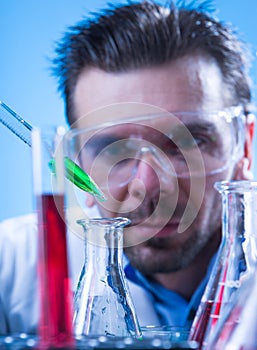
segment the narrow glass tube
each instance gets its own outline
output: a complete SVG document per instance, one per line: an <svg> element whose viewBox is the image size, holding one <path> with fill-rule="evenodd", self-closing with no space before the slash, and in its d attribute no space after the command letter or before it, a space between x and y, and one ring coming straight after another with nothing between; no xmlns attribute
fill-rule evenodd
<svg viewBox="0 0 257 350"><path fill-rule="evenodd" d="M64 169L62 148L60 142L63 135L62 129L54 128L44 132L38 129L33 129L32 137L33 174L38 224L38 267L40 311L38 331L39 340L37 349L73 347L74 343L72 321L72 303L71 286L68 268L66 240L66 224L64 210ZM56 166L54 173L50 171L49 162L54 157Z"/></svg>

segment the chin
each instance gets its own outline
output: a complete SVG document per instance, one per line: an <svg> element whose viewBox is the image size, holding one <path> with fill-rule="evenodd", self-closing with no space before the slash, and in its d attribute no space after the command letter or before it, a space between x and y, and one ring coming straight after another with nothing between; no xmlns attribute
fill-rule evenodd
<svg viewBox="0 0 257 350"><path fill-rule="evenodd" d="M155 237L143 243L137 245L124 248L125 253L133 266L146 275L150 275L156 273L168 273L175 272L187 268L194 260L199 253L204 248L205 242L199 237L194 235L186 238L184 235L183 239L178 239L178 237Z"/></svg>
<svg viewBox="0 0 257 350"><path fill-rule="evenodd" d="M167 249L167 245L165 245L163 240L157 244L153 245L146 243L139 245L131 247L125 248L124 251L132 265L142 273L146 275L151 275L157 273L165 273L177 271L182 268L183 264L183 258L177 249Z"/></svg>

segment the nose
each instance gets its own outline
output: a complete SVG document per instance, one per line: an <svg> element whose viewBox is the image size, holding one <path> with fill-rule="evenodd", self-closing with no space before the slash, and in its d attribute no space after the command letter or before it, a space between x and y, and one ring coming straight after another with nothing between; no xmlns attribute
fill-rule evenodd
<svg viewBox="0 0 257 350"><path fill-rule="evenodd" d="M177 180L174 176L174 170L168 158L162 151L158 150L151 146L143 146L139 151L136 157L135 164L132 170L132 174L131 181L129 185L130 193L133 194L133 191L140 193L140 191L153 195L157 193L168 191L170 192L176 188Z"/></svg>

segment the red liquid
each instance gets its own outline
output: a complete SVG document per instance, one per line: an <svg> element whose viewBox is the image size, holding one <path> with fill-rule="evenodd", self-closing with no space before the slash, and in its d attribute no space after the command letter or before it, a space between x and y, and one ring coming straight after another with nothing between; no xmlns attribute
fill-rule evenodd
<svg viewBox="0 0 257 350"><path fill-rule="evenodd" d="M224 270L222 272L222 282L219 288L215 297L215 303L213 300L209 300L200 304L198 311L200 315L195 325L194 322L190 332L189 339L197 341L199 344L199 349L201 349L206 333L211 334L220 316L220 312L221 306L226 303L223 299L225 287L226 275L227 277L228 261L229 261L227 258Z"/></svg>
<svg viewBox="0 0 257 350"><path fill-rule="evenodd" d="M191 330L189 338L190 340L194 340L198 342L199 344L199 349L200 349L203 343L209 320L211 319L211 324L208 326L211 327L207 330L211 332L211 329L216 323L218 319L221 305L221 303L215 303L212 301L208 301L206 302L201 304L200 308L201 312L201 316L198 321L196 325L193 325L194 329Z"/></svg>
<svg viewBox="0 0 257 350"><path fill-rule="evenodd" d="M41 195L37 199L39 238L39 261L38 265L40 286L40 316L38 333L39 337L38 348L61 347L72 347L74 342L73 338L72 319L72 301L70 281L68 273L66 237L66 227L64 219L64 200L63 195Z"/></svg>
<svg viewBox="0 0 257 350"><path fill-rule="evenodd" d="M240 316L242 313L242 306L236 305L232 310L230 314L219 333L217 334L216 335L215 344L215 348L218 349L222 349L227 345L229 345L229 341L231 337L237 329L237 327L240 327ZM240 347L241 350L244 350L244 347ZM256 347L251 348L256 350Z"/></svg>

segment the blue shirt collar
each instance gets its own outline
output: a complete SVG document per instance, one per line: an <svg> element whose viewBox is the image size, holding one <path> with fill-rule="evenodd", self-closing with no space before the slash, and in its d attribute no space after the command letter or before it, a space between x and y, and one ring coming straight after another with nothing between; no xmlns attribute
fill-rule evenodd
<svg viewBox="0 0 257 350"><path fill-rule="evenodd" d="M207 283L216 257L216 255L212 258L208 267L206 275L201 282L189 301L177 293L167 289L156 282L149 280L130 264L129 260L125 256L124 261L124 269L126 277L133 282L145 289L151 296L153 301L153 305L161 324L166 325L186 326L189 327L192 323L194 317Z"/></svg>

